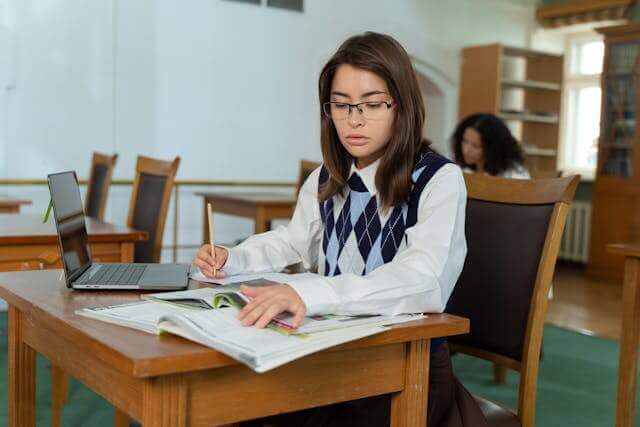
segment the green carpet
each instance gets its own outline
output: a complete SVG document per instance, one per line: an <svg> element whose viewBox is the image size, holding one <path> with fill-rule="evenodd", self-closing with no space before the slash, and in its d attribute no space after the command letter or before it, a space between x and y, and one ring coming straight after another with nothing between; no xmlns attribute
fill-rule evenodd
<svg viewBox="0 0 640 427"><path fill-rule="evenodd" d="M615 422L615 409L617 380L618 350L617 341L589 336L547 325L544 334L544 353L540 367L537 391L536 425L541 427L592 426L596 427L613 426ZM507 385L494 385L492 365L482 360L464 355L454 356L454 369L458 377L472 393L485 397L514 409L517 405L519 377L517 373L509 371ZM636 426L640 426L640 415L636 415Z"/></svg>
<svg viewBox="0 0 640 427"><path fill-rule="evenodd" d="M582 335L552 326L546 326L544 340L544 356L541 365L538 387L537 410L537 425L544 427L566 426L599 427L614 425L615 399L617 371L618 347L614 341ZM492 380L492 367L488 362L458 354L454 359L455 371L462 382L473 392L511 407L515 407L518 393L518 375L510 371L506 385L493 385ZM63 426L112 426L113 412L110 405L100 397L73 379L70 385L69 399L64 409ZM37 366L37 426L46 426L50 424L50 374L48 361L38 355ZM7 424L7 368L6 311L0 314L0 367L0 422L0 426ZM640 427L640 415L635 423Z"/></svg>

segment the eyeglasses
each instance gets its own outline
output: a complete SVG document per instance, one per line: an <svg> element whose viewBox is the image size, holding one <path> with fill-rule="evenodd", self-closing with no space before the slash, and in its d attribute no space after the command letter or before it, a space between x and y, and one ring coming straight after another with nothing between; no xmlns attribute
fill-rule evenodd
<svg viewBox="0 0 640 427"><path fill-rule="evenodd" d="M334 120L346 120L351 114L352 109L357 109L363 118L367 120L380 120L386 118L389 110L396 105L395 102L374 101L376 102L365 102L356 104L352 104L339 102L327 102L323 103L323 110L326 116Z"/></svg>

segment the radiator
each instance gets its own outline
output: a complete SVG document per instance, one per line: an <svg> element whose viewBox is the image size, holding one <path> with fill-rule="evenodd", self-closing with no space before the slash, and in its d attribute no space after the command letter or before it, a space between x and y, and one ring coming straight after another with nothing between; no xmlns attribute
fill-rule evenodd
<svg viewBox="0 0 640 427"><path fill-rule="evenodd" d="M591 202L574 201L571 206L570 210L562 237L558 258L565 260L583 263L587 264L589 253L590 230L591 224Z"/></svg>

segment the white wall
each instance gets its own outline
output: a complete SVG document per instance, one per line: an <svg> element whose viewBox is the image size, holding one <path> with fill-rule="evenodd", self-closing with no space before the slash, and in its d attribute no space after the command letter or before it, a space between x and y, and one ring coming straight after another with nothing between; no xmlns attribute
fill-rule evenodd
<svg viewBox="0 0 640 427"><path fill-rule="evenodd" d="M303 14L224 1L198 0L189 2L189 8L178 2L160 2L157 6L157 148L169 154L178 141L194 149L183 151L185 162L194 167L188 172L195 178L243 179L254 177L272 180L290 179L295 176L297 158L303 157L319 158L318 132L317 77L323 64L342 41L351 34L371 29L392 34L399 39L412 55L431 65L455 84L458 78L459 50L464 45L499 41L520 46L526 44L532 9L510 6L492 1L470 1L306 0ZM253 166L251 170L227 167L231 158Z"/></svg>
<svg viewBox="0 0 640 427"><path fill-rule="evenodd" d="M4 141L7 158L3 175L18 178L39 178L52 168L76 167L81 175L87 176L86 149L112 150L112 135L111 116L112 104L112 55L113 33L110 17L114 5L110 2L85 2L78 0L53 2L10 1L14 56L12 60L14 90L8 93L7 130L8 141Z"/></svg>
<svg viewBox="0 0 640 427"><path fill-rule="evenodd" d="M73 168L86 177L91 150L120 153L115 177L132 178L135 156L143 154L166 158L182 156L179 178L217 180L295 180L299 158L320 159L318 108L317 101L317 76L323 64L346 36L366 30L385 32L397 38L415 59L418 71L441 91L433 107L438 122L425 131L442 151L447 149L446 139L455 124L460 50L465 45L499 42L516 46L526 46L532 29L533 7L496 0L306 0L303 13L217 0L46 0L0 0L0 51L0 77L0 175L15 178L42 178L49 172ZM181 243L196 243L200 239L201 204L186 189L181 204ZM115 222L125 222L129 190L114 188L109 202L108 217ZM229 241L252 232L251 222L224 218L218 228L220 238ZM34 212L43 209L47 192L17 188L10 191L35 198ZM170 220L166 235L170 242ZM14 91L5 89L15 83Z"/></svg>

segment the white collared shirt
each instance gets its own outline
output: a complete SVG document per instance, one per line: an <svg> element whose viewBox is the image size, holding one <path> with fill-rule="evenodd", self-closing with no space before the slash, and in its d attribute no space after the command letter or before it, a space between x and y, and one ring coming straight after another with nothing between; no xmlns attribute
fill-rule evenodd
<svg viewBox="0 0 640 427"><path fill-rule="evenodd" d="M448 163L437 171L422 191L419 201L417 224L406 229L407 245L399 250L393 259L365 276L349 273L331 277L317 276L290 284L306 305L307 315L332 313L347 314L380 313L385 314L428 312L442 312L462 270L467 250L465 235L466 188L460 167ZM229 256L223 270L227 275L274 272L280 271L287 266L301 262L306 269L316 270L322 243L323 224L321 219L317 194L320 167L310 174L300 191L293 217L287 226L253 236L234 248L229 249ZM359 170L352 165L351 173L358 173L370 194L376 194L375 177L379 161Z"/></svg>

